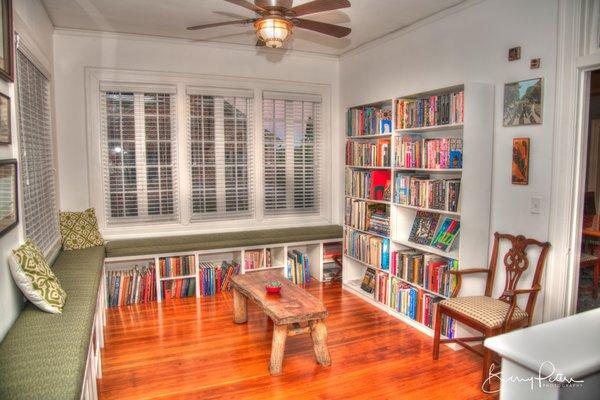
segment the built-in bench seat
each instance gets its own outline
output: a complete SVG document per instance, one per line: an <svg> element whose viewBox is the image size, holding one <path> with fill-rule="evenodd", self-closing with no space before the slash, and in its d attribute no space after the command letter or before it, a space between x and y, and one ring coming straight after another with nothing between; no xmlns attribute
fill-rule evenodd
<svg viewBox="0 0 600 400"><path fill-rule="evenodd" d="M321 226L273 229L246 231L222 233L189 235L109 241L106 245L106 254L107 258L138 256L154 254L164 254L193 251L257 246L284 243L293 243L343 238L343 229L338 224Z"/></svg>
<svg viewBox="0 0 600 400"><path fill-rule="evenodd" d="M60 281L68 296L62 314L49 314L38 309L31 303L27 304L0 345L0 399L81 399L94 322L96 315L99 289L103 278L102 273L105 251L103 246L81 250L62 251L54 263L52 269Z"/></svg>

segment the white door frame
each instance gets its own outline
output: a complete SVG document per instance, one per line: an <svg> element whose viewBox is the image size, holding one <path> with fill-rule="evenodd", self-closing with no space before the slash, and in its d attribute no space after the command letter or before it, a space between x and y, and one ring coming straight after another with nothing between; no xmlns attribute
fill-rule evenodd
<svg viewBox="0 0 600 400"><path fill-rule="evenodd" d="M589 78L589 71L600 68L600 57L598 21L600 0L559 0L559 7L556 91L556 112L554 124L554 131L551 206L549 240L553 246L548 261L545 281L546 293L544 304L543 320L547 321L573 314L576 310L579 269L579 250L581 243L581 232L587 141Z"/></svg>

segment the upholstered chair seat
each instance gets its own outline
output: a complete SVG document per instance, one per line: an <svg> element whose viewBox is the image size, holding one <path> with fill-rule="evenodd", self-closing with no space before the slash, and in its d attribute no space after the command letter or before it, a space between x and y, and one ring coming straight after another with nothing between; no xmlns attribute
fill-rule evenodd
<svg viewBox="0 0 600 400"><path fill-rule="evenodd" d="M504 325L510 304L500 300L484 296L469 296L465 297L450 298L439 303L447 309L452 310L476 321L488 328L498 328ZM528 318L528 314L517 306L513 314L511 323L515 323L523 319Z"/></svg>

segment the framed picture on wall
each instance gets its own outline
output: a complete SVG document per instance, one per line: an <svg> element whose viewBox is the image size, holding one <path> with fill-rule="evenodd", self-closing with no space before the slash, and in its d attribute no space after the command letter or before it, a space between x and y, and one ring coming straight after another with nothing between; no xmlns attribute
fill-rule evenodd
<svg viewBox="0 0 600 400"><path fill-rule="evenodd" d="M10 107L11 105L9 97L1 93L0 94L0 144L11 144L11 111Z"/></svg>
<svg viewBox="0 0 600 400"><path fill-rule="evenodd" d="M13 30L12 0L0 0L0 10L1 14L0 19L2 25L0 31L1 36L0 41L0 77L8 81L14 81L14 53Z"/></svg>
<svg viewBox="0 0 600 400"><path fill-rule="evenodd" d="M0 236L2 236L18 224L18 205L17 178L17 159L10 159L8 160L0 160Z"/></svg>
<svg viewBox="0 0 600 400"><path fill-rule="evenodd" d="M503 126L508 127L512 126L533 125L542 124L542 78L521 81L505 84L504 91Z"/></svg>
<svg viewBox="0 0 600 400"><path fill-rule="evenodd" d="M528 185L529 177L529 164L530 142L530 138L514 138L513 141L512 175L512 184L521 185Z"/></svg>

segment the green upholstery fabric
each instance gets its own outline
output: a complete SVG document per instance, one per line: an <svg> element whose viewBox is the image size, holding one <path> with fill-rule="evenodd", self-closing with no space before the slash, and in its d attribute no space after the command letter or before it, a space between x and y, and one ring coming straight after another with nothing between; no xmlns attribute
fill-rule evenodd
<svg viewBox="0 0 600 400"><path fill-rule="evenodd" d="M62 314L49 314L28 303L0 345L0 399L79 399L81 393L99 287L104 257L104 246L100 246L79 250L61 252L52 268L68 295Z"/></svg>
<svg viewBox="0 0 600 400"><path fill-rule="evenodd" d="M106 245L106 257L114 257L133 256L181 252L212 249L257 246L290 242L299 242L315 240L338 239L343 237L343 230L341 226L335 225L321 226L248 231L223 233L177 236L109 241Z"/></svg>

